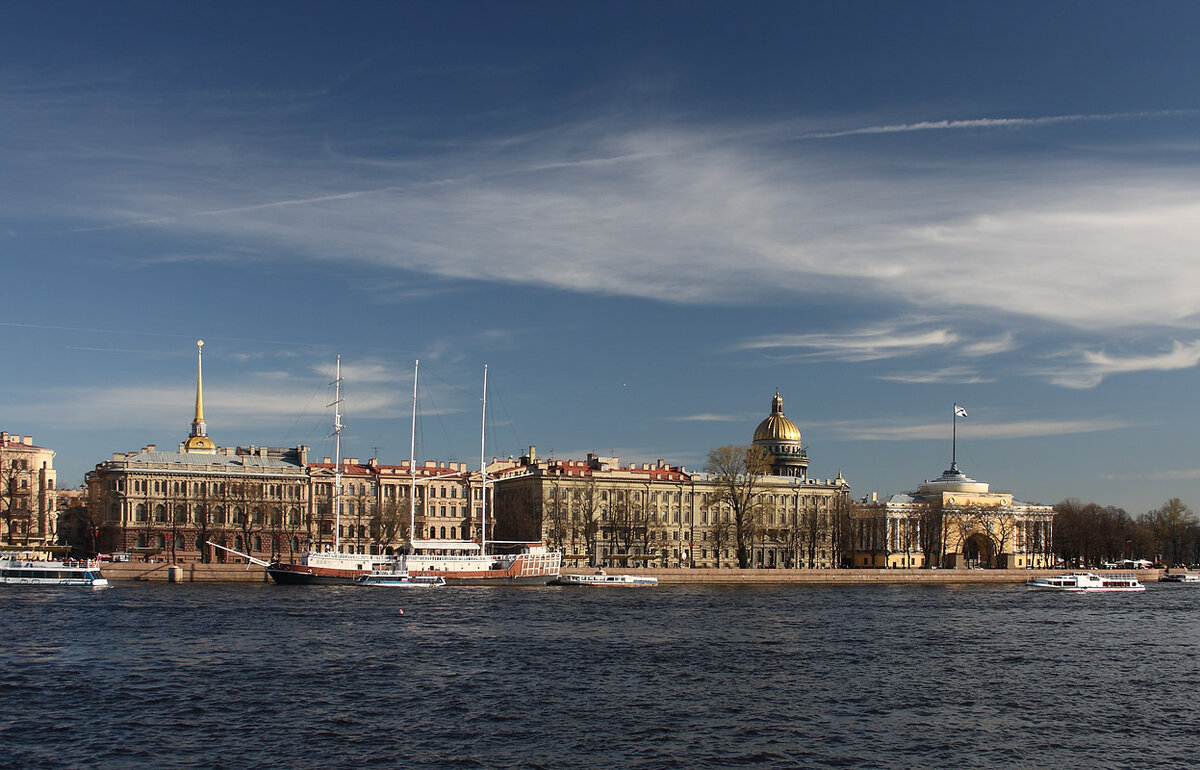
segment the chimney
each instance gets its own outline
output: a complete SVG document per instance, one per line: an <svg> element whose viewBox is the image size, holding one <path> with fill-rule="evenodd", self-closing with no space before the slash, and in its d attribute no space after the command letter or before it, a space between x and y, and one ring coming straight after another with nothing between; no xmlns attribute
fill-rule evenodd
<svg viewBox="0 0 1200 770"><path fill-rule="evenodd" d="M30 435L25 435L23 443L27 446L33 446L33 437Z"/></svg>
<svg viewBox="0 0 1200 770"><path fill-rule="evenodd" d="M536 447L531 445L528 452L529 464L536 464Z"/></svg>

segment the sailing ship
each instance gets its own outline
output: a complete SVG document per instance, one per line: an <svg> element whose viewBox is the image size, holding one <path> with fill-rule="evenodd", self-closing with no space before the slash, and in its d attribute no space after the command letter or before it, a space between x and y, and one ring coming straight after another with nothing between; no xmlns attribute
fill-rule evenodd
<svg viewBox="0 0 1200 770"><path fill-rule="evenodd" d="M416 483L415 446L419 360L414 365L412 428L410 447L410 506L409 553L393 555L343 552L340 547L341 432L340 361L339 356L335 377L334 421L335 453L336 457L333 506L335 512L334 543L322 551L305 552L296 562L275 561L265 565L267 574L279 584L355 584L364 576L384 572L416 578L441 578L448 585L544 584L560 575L562 553L548 550L541 543L492 542L493 552L501 545L511 553L489 552L487 536L487 469L484 451L486 420L487 371L484 366L483 427L481 431L480 465L482 505L478 540L427 540L418 537L416 527Z"/></svg>

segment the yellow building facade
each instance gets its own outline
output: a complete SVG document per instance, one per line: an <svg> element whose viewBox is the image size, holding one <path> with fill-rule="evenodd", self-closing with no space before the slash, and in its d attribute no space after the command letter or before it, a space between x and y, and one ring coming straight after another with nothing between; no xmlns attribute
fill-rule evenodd
<svg viewBox="0 0 1200 770"><path fill-rule="evenodd" d="M13 434L0 431L0 545L47 546L56 544L58 519L56 503L56 473L53 467L54 451L35 444L32 436Z"/></svg>
<svg viewBox="0 0 1200 770"><path fill-rule="evenodd" d="M541 543L564 554L563 566L642 566L666 568L736 568L738 561L730 508L722 503L718 479L709 473L692 471L664 462L621 465L619 458L589 454L586 459L539 459L533 446L527 455L494 470L495 530L498 539ZM749 528L750 568L828 568L840 563L843 539L840 522L849 515L849 485L840 473L835 479L809 479L809 462L799 429L784 414L778 391L772 400L770 415L755 429L752 442L770 455L770 471L756 481L753 520Z"/></svg>
<svg viewBox="0 0 1200 770"><path fill-rule="evenodd" d="M873 568L918 568L930 566L949 568L1040 568L1052 565L1053 507L1017 501L1011 493L990 491L990 484L967 477L953 464L939 478L920 484L915 492L895 495L886 500L870 500L853 506L847 549L847 566Z"/></svg>

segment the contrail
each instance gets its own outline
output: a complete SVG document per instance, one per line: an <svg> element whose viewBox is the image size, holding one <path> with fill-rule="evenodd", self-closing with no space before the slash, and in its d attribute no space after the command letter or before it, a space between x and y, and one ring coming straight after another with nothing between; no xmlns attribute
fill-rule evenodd
<svg viewBox="0 0 1200 770"><path fill-rule="evenodd" d="M1198 114L1200 110L1168 110L1099 114L1081 114L1027 118L988 118L953 120L923 121L914 123L873 126L837 131L812 133L801 135L801 139L833 138L856 135L901 133L923 131L981 128L1017 128L1075 122L1120 120L1143 118L1155 118Z"/></svg>

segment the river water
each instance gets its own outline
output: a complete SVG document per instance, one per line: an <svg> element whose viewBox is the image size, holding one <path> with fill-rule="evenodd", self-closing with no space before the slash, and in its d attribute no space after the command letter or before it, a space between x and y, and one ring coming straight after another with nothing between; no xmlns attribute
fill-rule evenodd
<svg viewBox="0 0 1200 770"><path fill-rule="evenodd" d="M561 768L828 767L1065 768L1182 767L1200 764L1200 585L1150 585L1145 594L1065 595L1027 592L1023 586L824 586L412 589L120 583L105 591L11 588L0 591L0 739L6 767L262 767Z"/></svg>

